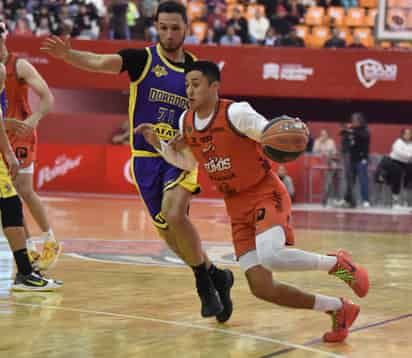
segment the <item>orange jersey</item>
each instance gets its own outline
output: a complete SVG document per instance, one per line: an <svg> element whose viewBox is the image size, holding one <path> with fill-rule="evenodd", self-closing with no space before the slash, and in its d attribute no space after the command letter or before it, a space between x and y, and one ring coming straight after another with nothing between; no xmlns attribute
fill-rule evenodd
<svg viewBox="0 0 412 358"><path fill-rule="evenodd" d="M7 74L5 92L6 90L7 106L6 118L12 118L23 121L32 114L28 99L28 93L29 87L25 82L18 78L16 66L18 58L14 54L10 54L6 63L6 68ZM35 156L37 140L37 134L35 129L32 135L22 138L17 138L14 134L8 133L10 141L22 166L25 167L31 164L35 160Z"/></svg>
<svg viewBox="0 0 412 358"><path fill-rule="evenodd" d="M260 144L238 132L231 124L228 117L228 109L232 102L227 100L220 100L214 117L204 130L196 130L194 113L189 111L185 115L183 122L183 133L186 141L200 166L205 169L209 177L219 190L224 194L226 207L231 220L232 234L236 256L239 257L250 251L255 249L255 236L271 227L280 225L285 229L287 245L293 245L294 237L290 222L291 216L291 202L287 190L277 175L271 171L268 161L264 158L260 148Z"/></svg>
<svg viewBox="0 0 412 358"><path fill-rule="evenodd" d="M228 108L233 102L224 99L219 101L216 112L213 118L206 128L202 130L196 130L193 112L187 110L183 123L183 132L187 142L200 165L205 169L209 177L216 186L219 191L228 196L244 191L260 182L270 170L270 166L267 160L263 156L258 143L238 132L231 125L227 117Z"/></svg>

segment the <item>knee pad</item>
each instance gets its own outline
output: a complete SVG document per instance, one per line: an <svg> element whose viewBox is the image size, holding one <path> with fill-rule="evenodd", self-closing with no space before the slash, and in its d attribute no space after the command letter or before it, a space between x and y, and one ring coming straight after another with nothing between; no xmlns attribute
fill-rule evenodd
<svg viewBox="0 0 412 358"><path fill-rule="evenodd" d="M1 204L0 205L1 212L2 226L5 229L9 227L23 227L23 213L22 204L20 199L17 195L9 198L5 198L0 199Z"/></svg>
<svg viewBox="0 0 412 358"><path fill-rule="evenodd" d="M256 251L258 260L261 265L267 269L272 271L275 268L274 265L279 249L280 250L285 247L286 241L285 229L281 226L276 226L267 230L260 234L256 238Z"/></svg>

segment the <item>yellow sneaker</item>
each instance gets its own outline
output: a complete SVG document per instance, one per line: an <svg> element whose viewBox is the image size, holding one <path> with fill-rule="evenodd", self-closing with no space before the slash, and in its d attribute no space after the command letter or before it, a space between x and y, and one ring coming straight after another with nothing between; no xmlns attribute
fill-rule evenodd
<svg viewBox="0 0 412 358"><path fill-rule="evenodd" d="M43 245L43 250L38 261L38 267L40 271L45 271L49 269L55 265L62 251L62 247L61 243L57 241L54 237L48 237Z"/></svg>

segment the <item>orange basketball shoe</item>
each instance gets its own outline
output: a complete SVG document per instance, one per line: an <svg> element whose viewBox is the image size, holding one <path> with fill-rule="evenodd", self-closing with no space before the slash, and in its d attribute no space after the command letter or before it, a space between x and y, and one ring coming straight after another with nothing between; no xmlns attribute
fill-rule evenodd
<svg viewBox="0 0 412 358"><path fill-rule="evenodd" d="M323 339L326 342L343 342L348 335L349 329L353 323L356 319L360 311L360 307L352 302L348 300L341 298L343 306L339 310L335 311L327 312L332 318L332 331L328 332L324 334Z"/></svg>
<svg viewBox="0 0 412 358"><path fill-rule="evenodd" d="M369 288L369 283L368 274L367 270L359 265L354 263L350 254L340 248L336 253L327 254L330 256L336 256L337 260L336 265L328 273L339 278L348 284L353 290L357 296L362 297L366 296L368 292Z"/></svg>

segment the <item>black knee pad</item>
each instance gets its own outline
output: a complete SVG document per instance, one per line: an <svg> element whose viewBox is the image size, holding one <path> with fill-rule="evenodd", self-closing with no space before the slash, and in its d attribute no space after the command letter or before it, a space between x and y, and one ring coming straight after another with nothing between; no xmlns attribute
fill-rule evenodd
<svg viewBox="0 0 412 358"><path fill-rule="evenodd" d="M22 204L20 199L17 195L9 198L0 198L0 205L2 225L3 229L10 227L23 227L23 213Z"/></svg>

